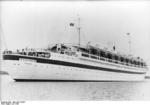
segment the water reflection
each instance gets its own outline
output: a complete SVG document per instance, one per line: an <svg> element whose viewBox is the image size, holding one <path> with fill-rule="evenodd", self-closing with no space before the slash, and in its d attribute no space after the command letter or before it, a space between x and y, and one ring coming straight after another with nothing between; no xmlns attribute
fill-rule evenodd
<svg viewBox="0 0 150 105"><path fill-rule="evenodd" d="M1 96L2 100L150 100L150 79L145 80L147 81L141 82L16 82L11 79L10 76L6 75L1 75L1 92L2 90Z"/></svg>

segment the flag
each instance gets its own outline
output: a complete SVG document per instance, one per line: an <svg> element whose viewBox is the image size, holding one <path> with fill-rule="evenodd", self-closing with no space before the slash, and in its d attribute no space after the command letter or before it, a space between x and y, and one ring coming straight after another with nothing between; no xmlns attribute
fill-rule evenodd
<svg viewBox="0 0 150 105"><path fill-rule="evenodd" d="M70 27L73 27L74 25L74 23L70 23Z"/></svg>
<svg viewBox="0 0 150 105"><path fill-rule="evenodd" d="M130 33L127 33L127 35L130 35Z"/></svg>

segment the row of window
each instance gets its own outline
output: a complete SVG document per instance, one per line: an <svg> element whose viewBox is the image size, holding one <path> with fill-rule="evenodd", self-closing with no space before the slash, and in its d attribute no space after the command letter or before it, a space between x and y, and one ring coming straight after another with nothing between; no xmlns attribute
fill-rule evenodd
<svg viewBox="0 0 150 105"><path fill-rule="evenodd" d="M50 58L50 53L42 52L19 52L19 54L23 55L34 56L39 57Z"/></svg>
<svg viewBox="0 0 150 105"><path fill-rule="evenodd" d="M132 65L131 64L139 66L146 66L145 63L133 60L121 57L113 57L115 58L105 57L93 55L91 53L91 55L83 53L82 52L82 56L85 57L89 57L93 59L97 59L104 60L108 59L109 62L113 62L118 63L118 61L123 63L122 64L126 63L124 64L128 65ZM116 58L117 58L117 59L116 60Z"/></svg>

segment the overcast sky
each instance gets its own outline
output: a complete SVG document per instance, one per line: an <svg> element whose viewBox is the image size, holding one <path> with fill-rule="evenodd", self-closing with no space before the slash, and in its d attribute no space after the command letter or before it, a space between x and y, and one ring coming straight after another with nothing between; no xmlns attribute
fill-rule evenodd
<svg viewBox="0 0 150 105"><path fill-rule="evenodd" d="M12 2L1 2L0 7L1 5L1 34L3 35L2 40L6 42L2 43L9 49L15 49L19 48L32 47L36 48L40 47L44 47L51 43L55 43L59 42L66 43L78 42L78 35L76 27L77 25L77 14L79 14L81 21L81 43L85 44L90 41L95 43L99 43L110 46L110 44L115 44L118 51L127 54L129 53L129 43L128 45L129 38L125 33L131 33L131 48L134 55L143 57L145 60L150 62L150 2L148 1L101 1L89 2L85 1L73 2L61 1L53 2L55 1L48 2L44 1L44 2L38 1L40 2L29 1L31 2ZM70 27L69 24L71 22L75 23L75 27Z"/></svg>

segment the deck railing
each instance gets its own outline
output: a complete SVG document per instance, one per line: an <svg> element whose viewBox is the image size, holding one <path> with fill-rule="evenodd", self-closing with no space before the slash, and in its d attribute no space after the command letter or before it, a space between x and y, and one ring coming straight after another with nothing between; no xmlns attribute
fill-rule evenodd
<svg viewBox="0 0 150 105"><path fill-rule="evenodd" d="M104 57L91 54L81 52L83 53L80 54L84 57L90 58L98 60L100 60L112 63L124 65L128 66L137 67L141 67L142 68L146 66L137 65L125 62L122 62L118 60L106 58Z"/></svg>
<svg viewBox="0 0 150 105"><path fill-rule="evenodd" d="M91 58L97 60L99 60L112 63L124 65L129 66L135 67L139 67L144 68L148 66L145 65L141 66L143 65L137 65L125 62L122 62L118 60L106 58L104 57L91 54L85 53L84 54L82 51L81 56L88 58ZM31 56L35 56L48 58L51 56L49 54L51 53L44 53L44 50L43 53L39 54L38 55L38 51L28 51L30 52L26 51L19 51L15 52L11 51L4 51L3 54L18 54ZM65 51L62 51L61 54L65 54ZM31 53L33 54L30 54Z"/></svg>

